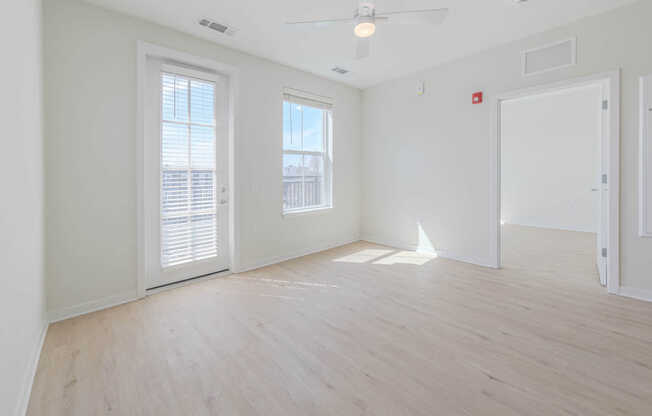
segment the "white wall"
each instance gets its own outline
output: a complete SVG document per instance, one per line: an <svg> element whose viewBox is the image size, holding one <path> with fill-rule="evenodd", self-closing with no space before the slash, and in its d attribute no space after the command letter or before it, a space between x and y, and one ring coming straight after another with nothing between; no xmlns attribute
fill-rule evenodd
<svg viewBox="0 0 652 416"><path fill-rule="evenodd" d="M501 166L502 195L501 218L506 223L595 233L598 229L599 194L590 190L599 186L599 144L601 135L602 91L599 84L587 87L571 88L558 92L505 101L502 105L501 148L502 153Z"/></svg>
<svg viewBox="0 0 652 416"><path fill-rule="evenodd" d="M637 237L637 77L652 72L652 54L648 53L652 29L649 19L652 14L652 1L642 1L609 13L584 19L578 22L432 69L370 88L363 92L363 124L362 237L398 245L417 245L419 240L418 225L442 254L484 264L491 264L490 241L489 187L491 174L489 154L491 111L489 103L497 94L536 85L622 68L621 171L621 286L652 290L652 240ZM520 51L570 37L578 37L578 66L524 78L521 74ZM471 93L484 90L486 102L481 105L471 105ZM427 94L420 97L416 95L417 80L426 80Z"/></svg>
<svg viewBox="0 0 652 416"><path fill-rule="evenodd" d="M0 73L3 84L0 102L1 147L0 154L0 268L0 415L23 415L45 323L45 295L43 273L43 141L42 130L41 33L41 0L23 0L4 5L0 20L0 48L3 57Z"/></svg>
<svg viewBox="0 0 652 416"><path fill-rule="evenodd" d="M109 297L121 299L135 293L137 264L136 184L136 44L141 40L236 66L239 72L235 157L236 180L239 184L237 204L240 248L236 262L244 269L359 238L360 91L355 89L208 42L150 23L73 0L47 1L44 6L45 54L46 175L48 307L55 312ZM325 213L284 218L281 214L282 198L281 169L282 89L284 85L335 98L334 153L334 209Z"/></svg>

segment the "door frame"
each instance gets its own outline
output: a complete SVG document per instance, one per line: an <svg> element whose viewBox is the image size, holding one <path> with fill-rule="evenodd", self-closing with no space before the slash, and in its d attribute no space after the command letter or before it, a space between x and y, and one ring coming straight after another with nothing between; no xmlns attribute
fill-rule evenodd
<svg viewBox="0 0 652 416"><path fill-rule="evenodd" d="M150 214L146 209L147 190L145 173L151 166L153 162L145 152L145 109L146 77L146 65L148 57L160 59L183 65L188 65L214 71L225 77L227 81L228 97L227 179L228 187L228 263L230 271L238 268L237 255L239 246L238 205L237 194L238 196L237 178L235 174L235 145L237 102L238 71L235 67L209 59L200 57L142 41L138 41L136 61L137 65L137 90L136 137L137 155L136 159L137 181L137 297L142 298L149 293L146 288L150 271L148 254L153 243L150 239L151 233L148 227L151 219ZM168 287L177 287L175 283Z"/></svg>
<svg viewBox="0 0 652 416"><path fill-rule="evenodd" d="M620 69L612 71L514 90L498 94L491 101L491 111L490 176L490 253L493 258L494 267L502 268L501 203L501 105L504 101L602 82L606 82L609 86L608 110L609 126L606 139L607 145L602 150L606 154L607 166L606 173L608 177L607 207L607 289L609 293L617 294L620 285L619 233L620 158Z"/></svg>

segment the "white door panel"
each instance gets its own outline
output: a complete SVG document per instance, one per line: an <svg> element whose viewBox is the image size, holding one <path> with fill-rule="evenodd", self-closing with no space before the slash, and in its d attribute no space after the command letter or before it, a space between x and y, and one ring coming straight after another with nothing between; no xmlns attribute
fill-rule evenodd
<svg viewBox="0 0 652 416"><path fill-rule="evenodd" d="M227 149L227 81L218 74L202 72L168 64L156 59L148 59L145 107L145 157L152 162L145 165L153 167L146 172L145 201L150 220L147 229L151 243L147 255L149 275L146 288L152 288L228 269L228 250Z"/></svg>

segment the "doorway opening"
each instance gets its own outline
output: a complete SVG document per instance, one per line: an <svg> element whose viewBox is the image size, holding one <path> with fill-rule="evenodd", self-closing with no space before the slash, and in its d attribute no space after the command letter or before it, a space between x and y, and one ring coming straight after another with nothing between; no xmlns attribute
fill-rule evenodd
<svg viewBox="0 0 652 416"><path fill-rule="evenodd" d="M612 293L617 293L618 286L618 72L585 78L500 95L495 102L497 163L496 176L496 263L498 267L538 269L544 274L551 275L562 273L566 276L592 276Z"/></svg>
<svg viewBox="0 0 652 416"><path fill-rule="evenodd" d="M195 279L212 277L234 269L234 254L237 245L235 224L233 159L234 137L234 88L236 75L235 68L212 61L154 45L140 42L138 46L138 122L139 184L138 229L139 251L138 296L181 285Z"/></svg>

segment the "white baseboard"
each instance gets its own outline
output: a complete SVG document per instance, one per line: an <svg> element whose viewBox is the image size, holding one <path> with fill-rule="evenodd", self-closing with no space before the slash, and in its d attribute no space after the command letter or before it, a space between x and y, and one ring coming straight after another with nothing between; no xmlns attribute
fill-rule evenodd
<svg viewBox="0 0 652 416"><path fill-rule="evenodd" d="M234 273L241 273L272 265L297 258L316 253L360 241L359 237L353 239L332 243L322 244L311 248L299 250L283 256L275 256L263 259L241 267L237 270L234 270Z"/></svg>
<svg viewBox="0 0 652 416"><path fill-rule="evenodd" d="M136 288L134 290L68 307L53 310L49 311L48 316L50 323L54 323L60 321L93 312L108 308L139 299ZM297 251L285 256L279 256L267 258L245 266L233 271L233 273L239 273L248 271L289 260L311 254L359 241L359 238L333 243L320 245L309 249L305 249Z"/></svg>
<svg viewBox="0 0 652 416"><path fill-rule="evenodd" d="M652 302L652 290L647 290L629 287L621 286L618 291L617 294L621 296L632 298L644 301Z"/></svg>
<svg viewBox="0 0 652 416"><path fill-rule="evenodd" d="M43 322L39 340L32 350L31 358L29 362L23 378L21 393L19 397L19 401L16 406L15 415L18 416L25 416L27 412L30 397L38 365L49 325L49 322Z"/></svg>
<svg viewBox="0 0 652 416"><path fill-rule="evenodd" d="M392 247L404 250L434 254L439 257L489 268L496 268L495 265L492 265L487 261L439 250L437 250L431 247L426 247L399 241L392 241L392 240L369 235L362 235L361 240L376 244Z"/></svg>
<svg viewBox="0 0 652 416"><path fill-rule="evenodd" d="M134 290L118 294L72 306L49 311L48 315L50 323L53 323L92 312L97 311L139 299L136 288Z"/></svg>

